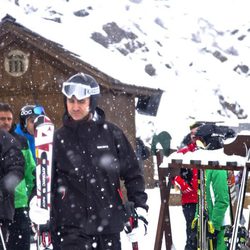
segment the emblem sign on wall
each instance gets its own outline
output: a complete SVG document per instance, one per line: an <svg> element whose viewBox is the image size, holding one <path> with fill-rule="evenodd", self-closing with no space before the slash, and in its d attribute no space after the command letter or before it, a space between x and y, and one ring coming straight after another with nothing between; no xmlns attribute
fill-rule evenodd
<svg viewBox="0 0 250 250"><path fill-rule="evenodd" d="M29 54L25 54L23 51L19 50L12 50L5 56L4 61L4 63L5 71L12 76L17 77L18 77L22 75L28 70L29 62Z"/></svg>

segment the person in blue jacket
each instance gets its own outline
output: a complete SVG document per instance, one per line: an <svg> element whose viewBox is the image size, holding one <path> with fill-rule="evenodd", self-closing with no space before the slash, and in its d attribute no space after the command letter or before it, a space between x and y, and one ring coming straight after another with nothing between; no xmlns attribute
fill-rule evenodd
<svg viewBox="0 0 250 250"><path fill-rule="evenodd" d="M16 126L15 131L16 134L23 136L27 139L29 146L29 148L32 154L35 164L36 162L35 146L34 133L34 121L37 116L41 115L45 115L45 112L43 107L39 105L26 105L21 108L19 116L19 122ZM32 230L31 233L31 237L30 241L32 242L36 241L34 239L34 231L36 230ZM35 182L34 185L35 187Z"/></svg>
<svg viewBox="0 0 250 250"><path fill-rule="evenodd" d="M39 105L26 105L21 108L19 118L19 122L16 127L15 131L16 133L26 137L29 143L29 146L32 153L33 157L36 163L35 149L34 134L34 121L37 116L41 115L45 115L45 112L43 107Z"/></svg>

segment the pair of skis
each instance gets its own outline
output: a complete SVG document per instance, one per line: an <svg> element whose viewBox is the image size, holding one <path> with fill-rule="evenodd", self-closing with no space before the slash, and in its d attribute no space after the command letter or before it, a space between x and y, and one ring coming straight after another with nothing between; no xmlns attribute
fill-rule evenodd
<svg viewBox="0 0 250 250"><path fill-rule="evenodd" d="M198 250L204 250L208 249L212 250L217 248L214 245L214 241L210 236L214 233L214 229L211 225L209 219L207 207L206 196L205 174L205 170L203 169L199 169L198 188L199 201L198 208L198 225L197 229L198 235Z"/></svg>
<svg viewBox="0 0 250 250"><path fill-rule="evenodd" d="M238 195L238 199L235 216L234 221L234 223L232 227L227 229L225 236L226 236L228 242L227 242L229 249L229 250L233 250L240 249L244 246L245 246L246 240L247 236L248 238L248 233L244 226L240 225L240 220L242 216L243 212L244 199L246 190L246 186L248 177L248 164L250 157L250 150L249 151L246 147L246 162L243 168L242 176L241 179L240 190Z"/></svg>
<svg viewBox="0 0 250 250"><path fill-rule="evenodd" d="M205 213L205 174L203 169L200 169L199 172L198 184L199 188L198 190L199 194L199 204L198 208L199 212L198 216L198 249L206 249L206 235L207 235L206 231L207 217Z"/></svg>
<svg viewBox="0 0 250 250"><path fill-rule="evenodd" d="M37 163L36 170L36 178L37 198L38 206L44 209L47 209L50 213L51 205L51 184L52 162L53 144L54 126L50 119L46 116L42 115L36 118L34 123L35 129L34 137L35 139L36 159ZM37 244L37 250L53 249L51 241L51 235L49 229L49 220L46 225L37 225L36 232Z"/></svg>
<svg viewBox="0 0 250 250"><path fill-rule="evenodd" d="M198 217L197 236L198 234L197 246L198 250L204 250L208 249L212 250L217 248L214 245L214 241L211 236L213 235L214 231L214 229L209 220L208 210L207 206L206 195L206 183L205 170L203 169L199 169L198 174ZM197 140L196 143L197 148L202 150L206 150L207 147L199 140ZM194 161L193 163L197 165L201 165L201 161Z"/></svg>

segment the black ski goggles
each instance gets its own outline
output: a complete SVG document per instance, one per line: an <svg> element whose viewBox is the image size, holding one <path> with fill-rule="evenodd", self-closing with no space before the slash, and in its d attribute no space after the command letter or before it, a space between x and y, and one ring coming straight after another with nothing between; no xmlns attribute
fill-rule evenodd
<svg viewBox="0 0 250 250"><path fill-rule="evenodd" d="M77 83L71 82L64 82L62 88L62 93L68 98L72 98L72 96L75 96L77 100L81 100L85 98L89 97L93 95L98 95L100 92L99 86L97 87L92 88L89 86Z"/></svg>

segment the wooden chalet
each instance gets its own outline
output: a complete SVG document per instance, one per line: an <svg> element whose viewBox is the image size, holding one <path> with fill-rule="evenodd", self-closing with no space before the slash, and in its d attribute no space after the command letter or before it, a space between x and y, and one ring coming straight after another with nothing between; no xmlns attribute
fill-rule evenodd
<svg viewBox="0 0 250 250"><path fill-rule="evenodd" d="M28 29L20 24L12 17L8 15L0 21L0 101L9 103L13 107L17 122L19 112L22 106L26 104L40 104L44 106L47 114L53 121L57 128L61 123L61 118L64 111L63 98L61 91L61 84L70 76L78 72L84 72L94 77L100 85L102 97L98 105L105 110L107 119L115 123L124 130L130 141L135 145L135 106L136 98L142 99L141 106L146 107L153 98L156 100L154 109L157 110L162 93L162 90L131 85L123 83L100 71L92 65L88 64L59 44L44 38L39 34L34 31Z"/></svg>

